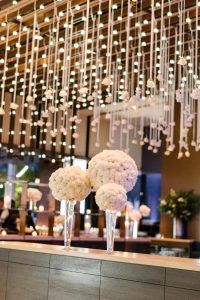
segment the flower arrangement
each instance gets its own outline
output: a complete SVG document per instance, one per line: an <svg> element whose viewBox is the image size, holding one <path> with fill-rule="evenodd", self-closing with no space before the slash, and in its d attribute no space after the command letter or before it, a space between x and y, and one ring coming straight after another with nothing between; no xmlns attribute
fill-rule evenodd
<svg viewBox="0 0 200 300"><path fill-rule="evenodd" d="M141 206L140 204L139 210L135 210L132 203L129 201L127 201L126 206L126 210L128 213L129 217L133 220L134 220L134 214L135 216L137 212L137 216L136 218L137 220L140 215L139 221L142 217L148 217L150 214L151 210L148 206L143 204ZM133 217L130 216L132 215ZM132 213L133 211L133 215Z"/></svg>
<svg viewBox="0 0 200 300"><path fill-rule="evenodd" d="M169 195L165 198L160 201L160 211L169 215L170 217L180 219L187 221L198 211L200 203L199 198L195 195L194 195L193 191L176 191L172 188Z"/></svg>
<svg viewBox="0 0 200 300"><path fill-rule="evenodd" d="M138 170L134 160L128 155L122 151L118 150L105 150L93 157L89 163L88 172L92 186L96 190L105 184L110 183L115 183L122 186L127 192L132 190L137 180Z"/></svg>
<svg viewBox="0 0 200 300"><path fill-rule="evenodd" d="M80 201L86 198L90 192L91 191L91 187L89 178L87 174L78 167L70 166L72 167L64 168L60 168L53 173L49 179L49 186L52 191L53 196L58 200L79 201Z"/></svg>
<svg viewBox="0 0 200 300"><path fill-rule="evenodd" d="M35 202L41 200L42 196L42 194L38 189L34 188L28 188L27 191L27 198L29 201L33 201Z"/></svg>
<svg viewBox="0 0 200 300"><path fill-rule="evenodd" d="M126 204L127 200L126 190L120 185L113 183L108 183L104 185L103 185L97 190L96 197L95 197L97 205L99 206L100 210L107 211L105 210L114 211L122 211L124 208Z"/></svg>

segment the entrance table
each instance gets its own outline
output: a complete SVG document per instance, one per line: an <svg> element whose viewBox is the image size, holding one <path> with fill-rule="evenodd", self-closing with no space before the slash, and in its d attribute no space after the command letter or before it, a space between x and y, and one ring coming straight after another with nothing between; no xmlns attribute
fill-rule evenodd
<svg viewBox="0 0 200 300"><path fill-rule="evenodd" d="M186 299L193 300L200 300L200 260L196 259L165 257L148 254L141 254L122 252L115 252L109 255L102 250L98 250L82 248L73 248L69 251L64 250L59 246L52 245L32 244L24 242L0 242L0 276L1 280L0 289L0 300L34 300L38 299L45 300L53 300L57 299L62 300L98 300L120 300L124 299L129 300L182 300Z"/></svg>

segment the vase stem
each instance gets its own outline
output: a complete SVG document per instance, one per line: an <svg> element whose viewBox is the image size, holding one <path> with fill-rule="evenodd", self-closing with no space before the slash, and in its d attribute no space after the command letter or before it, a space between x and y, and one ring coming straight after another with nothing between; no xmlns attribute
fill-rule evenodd
<svg viewBox="0 0 200 300"><path fill-rule="evenodd" d="M65 201L65 213L64 230L64 245L65 249L69 249L71 245L72 229L73 225L74 213L74 207L76 202L74 201Z"/></svg>
<svg viewBox="0 0 200 300"><path fill-rule="evenodd" d="M107 244L107 251L108 253L112 253L114 248L114 244L115 230L116 224L117 212L113 211L106 211L106 226Z"/></svg>

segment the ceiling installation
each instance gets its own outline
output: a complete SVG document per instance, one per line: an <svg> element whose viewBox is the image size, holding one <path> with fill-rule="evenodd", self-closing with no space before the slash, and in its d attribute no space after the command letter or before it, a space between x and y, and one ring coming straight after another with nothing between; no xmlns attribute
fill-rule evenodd
<svg viewBox="0 0 200 300"><path fill-rule="evenodd" d="M200 27L199 20L200 2L181 0L156 1L106 0L77 0L49 1L16 0L0 2L0 133L1 145L6 148L9 155L39 154L41 158L50 158L54 161L63 160L67 153L73 158L75 154L76 139L80 138L79 129L81 125L81 110L87 110L94 116L91 123L92 131L96 136L96 147L100 147L101 114L104 114L109 123L109 139L106 147L111 148L116 138L116 131L120 132L119 147L128 153L130 138L133 144L148 145L148 149L157 153L163 139L166 155L179 147L178 158L184 156L189 157L191 146L198 152L200 148L200 89L198 48ZM179 127L179 139L175 146L174 136L175 126ZM175 110L179 111L175 121Z"/></svg>

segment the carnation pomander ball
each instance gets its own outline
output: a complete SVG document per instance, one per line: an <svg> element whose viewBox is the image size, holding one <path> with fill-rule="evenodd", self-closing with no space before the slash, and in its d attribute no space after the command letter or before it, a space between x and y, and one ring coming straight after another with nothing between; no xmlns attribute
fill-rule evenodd
<svg viewBox="0 0 200 300"><path fill-rule="evenodd" d="M33 201L37 201L41 200L42 196L42 194L38 189L34 188L28 188L27 192L27 196L28 200Z"/></svg>
<svg viewBox="0 0 200 300"><path fill-rule="evenodd" d="M139 222L142 217L141 213L139 211L133 210L130 212L129 211L129 216L131 220Z"/></svg>
<svg viewBox="0 0 200 300"><path fill-rule="evenodd" d="M148 217L150 214L151 210L148 206L144 205L141 205L139 209L141 214L143 215L141 216Z"/></svg>
<svg viewBox="0 0 200 300"><path fill-rule="evenodd" d="M87 197L91 190L91 186L89 178L86 172L82 171L79 167L72 166L70 167L64 168L60 168L53 173L52 174L49 179L49 186L52 192L52 195L58 200L79 201L83 200Z"/></svg>
<svg viewBox="0 0 200 300"><path fill-rule="evenodd" d="M127 154L122 151L118 150L105 150L98 154L91 159L89 163L88 170L88 175L89 175L92 187L96 190L104 184L109 183L115 183L123 186L127 192L132 190L137 180L138 170L134 160Z"/></svg>
<svg viewBox="0 0 200 300"><path fill-rule="evenodd" d="M126 190L120 185L113 183L108 183L104 185L103 185L98 189L95 197L97 205L99 206L100 210L107 211L105 210L116 211L122 211L125 207L127 200Z"/></svg>

